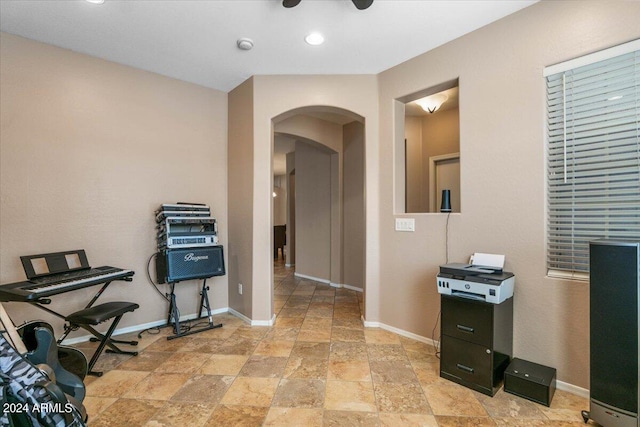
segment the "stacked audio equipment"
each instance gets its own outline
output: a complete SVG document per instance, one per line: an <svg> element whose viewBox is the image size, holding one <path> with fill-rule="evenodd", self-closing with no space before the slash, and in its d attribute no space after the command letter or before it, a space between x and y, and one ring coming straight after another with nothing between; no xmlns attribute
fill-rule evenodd
<svg viewBox="0 0 640 427"><path fill-rule="evenodd" d="M223 251L222 246L218 245L217 226L216 218L211 217L210 209L207 205L179 204L163 204L156 212L158 256L156 264L157 283L170 283L193 279L207 278L225 274Z"/></svg>
<svg viewBox="0 0 640 427"><path fill-rule="evenodd" d="M216 276L221 276L226 273L225 269L223 247L218 244L217 227L217 220L211 216L210 207L204 204L180 203L174 204L162 204L155 213L156 223L158 252L156 258L156 274L158 283L167 283L171 286L168 323L173 325L175 334L167 339L175 338L222 326L213 324L207 292L209 288L206 284L206 279ZM181 328L175 293L175 284L179 282L194 279L203 279L199 315L205 308L210 326L186 332Z"/></svg>
<svg viewBox="0 0 640 427"><path fill-rule="evenodd" d="M590 412L582 411L585 424L589 418L606 427L640 427L639 359L640 275L640 241L598 240L590 243Z"/></svg>

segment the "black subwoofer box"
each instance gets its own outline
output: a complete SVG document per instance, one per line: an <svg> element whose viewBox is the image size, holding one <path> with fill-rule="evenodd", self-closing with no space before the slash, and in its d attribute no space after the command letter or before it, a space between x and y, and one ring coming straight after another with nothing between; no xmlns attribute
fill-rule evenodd
<svg viewBox="0 0 640 427"><path fill-rule="evenodd" d="M556 386L556 369L541 365L521 359L514 358L505 371L504 376L504 391L544 405L550 406Z"/></svg>

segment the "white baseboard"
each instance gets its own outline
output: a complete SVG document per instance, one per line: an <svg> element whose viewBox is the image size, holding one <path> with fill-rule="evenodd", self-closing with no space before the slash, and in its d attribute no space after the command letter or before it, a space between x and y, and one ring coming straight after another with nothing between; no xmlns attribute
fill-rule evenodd
<svg viewBox="0 0 640 427"><path fill-rule="evenodd" d="M275 313L270 320L253 320L249 318L241 313L231 308L228 308L228 312L239 318L247 323L252 326L273 326L276 318Z"/></svg>
<svg viewBox="0 0 640 427"><path fill-rule="evenodd" d="M132 332L140 331L157 327L167 326L167 319L163 319L156 321L150 322L143 324L135 325L117 329L114 331L113 336L116 336ZM66 339L61 343L64 345L71 345L83 342L89 341L89 339L95 337L92 335L83 335L85 336L75 337L70 339ZM184 315L179 318L181 322L195 319L199 317L196 312L188 315ZM231 310L228 308L219 308L221 309L211 310L212 315L225 313Z"/></svg>
<svg viewBox="0 0 640 427"><path fill-rule="evenodd" d="M241 313L232 308L229 307L228 310L229 313L239 318L245 322L249 324L251 324L252 323L251 319L247 317Z"/></svg>
<svg viewBox="0 0 640 427"><path fill-rule="evenodd" d="M275 313L272 318L269 320L252 320L251 322L251 326L273 326L275 323L276 315L275 317Z"/></svg>
<svg viewBox="0 0 640 427"><path fill-rule="evenodd" d="M330 280L319 278L298 273L294 273L294 276L318 282L327 284L335 288L343 288L359 292L363 292L364 289L349 285L331 282Z"/></svg>
<svg viewBox="0 0 640 427"><path fill-rule="evenodd" d="M343 288L347 289L362 293L363 291L363 289L361 288L349 285L344 284L340 286L345 287Z"/></svg>
<svg viewBox="0 0 640 427"><path fill-rule="evenodd" d="M364 326L371 328L378 328L386 330L408 338L434 346L439 345L439 342L426 337L421 336L401 329L384 324L385 323L367 321L363 319Z"/></svg>
<svg viewBox="0 0 640 427"><path fill-rule="evenodd" d="M576 386L572 384L561 381L556 381L556 388L579 396L585 398L589 399L590 395L589 390L581 387Z"/></svg>
<svg viewBox="0 0 640 427"><path fill-rule="evenodd" d="M330 280L324 279L306 275L300 274L296 272L293 276L314 281L327 284L331 284Z"/></svg>
<svg viewBox="0 0 640 427"><path fill-rule="evenodd" d="M363 320L364 326L370 328L378 328L390 331L402 336L435 346L440 344L439 342L426 337L420 336L416 334L393 327L379 322L374 322ZM589 398L589 390L572 384L561 381L556 381L556 388L560 390L568 392L584 398Z"/></svg>

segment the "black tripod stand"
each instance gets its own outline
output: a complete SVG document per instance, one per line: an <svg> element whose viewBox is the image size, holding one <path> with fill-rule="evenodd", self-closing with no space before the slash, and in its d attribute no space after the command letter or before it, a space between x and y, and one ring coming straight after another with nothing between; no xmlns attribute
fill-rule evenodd
<svg viewBox="0 0 640 427"><path fill-rule="evenodd" d="M169 296L170 300L168 315L167 326L172 325L174 330L174 335L168 336L166 340L170 340L216 328L222 327L222 324L214 324L212 316L207 292L209 288L206 284L206 277L203 281L202 289L200 293L201 297L198 313L200 315L194 320L199 320L206 317L208 320L208 325L195 329L189 329L183 332L180 323L180 316L177 304L175 289L176 282L170 282L170 292ZM206 316L202 315L203 308L206 309Z"/></svg>

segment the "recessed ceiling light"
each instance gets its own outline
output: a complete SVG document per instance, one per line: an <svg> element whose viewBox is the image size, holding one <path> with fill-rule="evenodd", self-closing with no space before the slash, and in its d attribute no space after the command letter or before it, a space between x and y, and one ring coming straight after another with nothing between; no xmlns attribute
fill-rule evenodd
<svg viewBox="0 0 640 427"><path fill-rule="evenodd" d="M88 2L94 4L103 4L105 0L85 0Z"/></svg>
<svg viewBox="0 0 640 427"><path fill-rule="evenodd" d="M305 40L308 44L313 45L320 45L324 42L324 38L322 34L318 33L311 33L305 37Z"/></svg>

